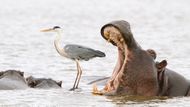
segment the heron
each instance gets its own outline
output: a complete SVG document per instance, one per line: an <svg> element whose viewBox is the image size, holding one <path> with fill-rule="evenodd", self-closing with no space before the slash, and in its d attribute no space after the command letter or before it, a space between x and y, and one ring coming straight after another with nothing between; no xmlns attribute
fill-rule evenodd
<svg viewBox="0 0 190 107"><path fill-rule="evenodd" d="M82 70L80 66L79 61L83 60L86 61L87 61L93 58L98 57L104 57L106 56L105 53L98 50L94 50L94 49L88 47L75 44L63 44L64 46L61 45L61 38L63 30L62 28L58 26L53 26L55 27L41 30L41 32L48 32L52 31L57 33L57 35L54 41L54 45L57 52L62 56L70 59L76 62L77 71L77 75L74 83L73 88L69 89L72 91L78 88L79 83L81 78L82 72Z"/></svg>

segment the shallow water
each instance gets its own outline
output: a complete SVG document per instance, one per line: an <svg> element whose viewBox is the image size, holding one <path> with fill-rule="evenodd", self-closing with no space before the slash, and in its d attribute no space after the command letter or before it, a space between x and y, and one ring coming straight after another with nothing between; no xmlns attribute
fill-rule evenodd
<svg viewBox="0 0 190 107"><path fill-rule="evenodd" d="M190 105L190 97L164 98L140 98L113 97L97 96L91 94L92 86L86 84L90 81L93 80L95 76L110 76L116 62L117 51L115 47L105 42L100 35L100 27L113 20L121 19L129 21L131 24L133 34L138 43L145 49L151 48L156 50L158 54L158 60L167 59L169 64L168 67L183 75L187 78L190 78L190 73L188 72L190 65L190 58L188 58L190 51L189 40L190 42L190 22L190 13L189 0L141 0L84 0L80 2L76 0L19 0L15 1L11 0L0 0L0 70L12 69L16 69L24 71L26 76L32 75L36 77L45 77L63 81L63 89L38 90L30 89L25 90L3 91L0 92L0 105L3 106L67 106L78 106L76 107L91 106L95 107L104 106L121 106L148 107L146 106L156 107L160 106L185 107ZM60 57L54 48L53 41L55 37L54 33L43 33L39 32L40 29L54 26L55 25L62 26L64 30L63 41L65 43L75 43L104 51L108 57L104 58L96 58L86 62L81 62L81 65L84 72L80 85L81 89L73 93L67 90L72 87L76 73L75 63L73 61Z"/></svg>

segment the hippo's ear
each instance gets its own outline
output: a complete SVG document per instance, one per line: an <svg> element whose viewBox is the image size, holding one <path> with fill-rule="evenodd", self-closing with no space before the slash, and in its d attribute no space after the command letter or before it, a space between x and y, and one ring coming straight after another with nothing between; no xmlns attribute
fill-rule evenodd
<svg viewBox="0 0 190 107"><path fill-rule="evenodd" d="M159 85L159 86L161 89L161 93L162 93L167 91L168 90L164 88L168 88L168 79L166 78L168 78L166 74L165 76L165 69L167 65L167 61L165 60L160 61L162 62L157 62L156 66L157 68L158 73L157 76L159 77L157 77Z"/></svg>
<svg viewBox="0 0 190 107"><path fill-rule="evenodd" d="M156 63L157 70L158 69L162 69L166 67L167 65L167 61L166 60L162 60L161 62Z"/></svg>
<svg viewBox="0 0 190 107"><path fill-rule="evenodd" d="M30 80L32 76L30 76L26 78L26 81L29 81Z"/></svg>
<svg viewBox="0 0 190 107"><path fill-rule="evenodd" d="M160 67L164 68L165 67L167 66L167 61L166 60L162 60L160 63Z"/></svg>
<svg viewBox="0 0 190 107"><path fill-rule="evenodd" d="M152 49L147 49L146 52L154 59L156 59L157 55L155 51Z"/></svg>
<svg viewBox="0 0 190 107"><path fill-rule="evenodd" d="M37 85L37 81L32 78L34 77L30 76L26 78L26 79L28 86L33 88L34 87Z"/></svg>
<svg viewBox="0 0 190 107"><path fill-rule="evenodd" d="M57 83L61 88L62 84L62 81L60 81L58 82Z"/></svg>

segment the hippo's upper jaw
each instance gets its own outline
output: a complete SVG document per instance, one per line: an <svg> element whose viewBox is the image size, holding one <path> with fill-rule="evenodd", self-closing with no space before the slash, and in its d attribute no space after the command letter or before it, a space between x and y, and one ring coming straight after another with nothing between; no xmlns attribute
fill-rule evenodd
<svg viewBox="0 0 190 107"><path fill-rule="evenodd" d="M103 35L105 39L109 42L110 42L114 45L118 47L119 49L123 50L124 49L123 44L125 43L124 39L118 29L112 26L109 26L105 27L105 28L103 32Z"/></svg>
<svg viewBox="0 0 190 107"><path fill-rule="evenodd" d="M129 23L125 21L114 21L103 26L101 30L102 37L113 44L114 45L118 47L118 60L116 65L113 71L112 76L105 86L104 90L100 92L95 88L94 92L113 95L117 94L138 95L142 95L151 96L156 95L158 90L157 73L153 58L146 51L142 50L133 37L132 33L131 32Z"/></svg>

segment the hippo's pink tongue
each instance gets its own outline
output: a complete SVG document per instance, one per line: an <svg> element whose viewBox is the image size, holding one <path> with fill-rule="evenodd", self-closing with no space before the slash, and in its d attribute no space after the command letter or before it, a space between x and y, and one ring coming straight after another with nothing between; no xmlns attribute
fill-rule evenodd
<svg viewBox="0 0 190 107"><path fill-rule="evenodd" d="M113 71L112 76L110 80L112 80L113 81L119 72L123 64L124 56L123 52L124 54L123 50L122 50L118 48L118 59L115 67Z"/></svg>
<svg viewBox="0 0 190 107"><path fill-rule="evenodd" d="M105 86L103 90L102 91L98 91L97 90L96 88L92 88L97 91L93 91L94 92L97 94L97 92L100 93L98 92L105 93L110 92L115 90L116 89L118 84L119 84L119 81L117 80L120 80L119 75L120 72L123 72L123 69L126 64L127 60L126 62L127 58L126 57L128 53L127 46L127 44L123 44L123 48L119 48L118 46L118 59L116 65L114 69L111 77L107 84Z"/></svg>
<svg viewBox="0 0 190 107"><path fill-rule="evenodd" d="M107 84L105 89L108 91L113 90L117 87L115 87L114 81L118 81L116 79L118 76L119 72L121 72L122 67L124 63L125 56L124 52L125 54L125 48L122 48L122 49L118 47L118 59L115 67L112 74L111 78ZM107 90L108 89L110 90Z"/></svg>
<svg viewBox="0 0 190 107"><path fill-rule="evenodd" d="M118 60L114 70L112 76L114 76L114 79L117 75L121 70L122 66L123 66L126 64L128 57L127 59L128 53L127 45L124 43L123 46L122 50L121 48L118 48Z"/></svg>
<svg viewBox="0 0 190 107"><path fill-rule="evenodd" d="M119 71L120 71L121 67L123 64L124 57L123 53L125 53L120 49L118 47L118 61L117 62L114 70L112 76L116 76Z"/></svg>

